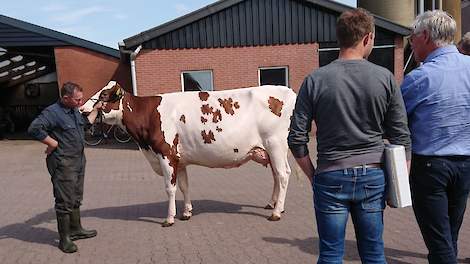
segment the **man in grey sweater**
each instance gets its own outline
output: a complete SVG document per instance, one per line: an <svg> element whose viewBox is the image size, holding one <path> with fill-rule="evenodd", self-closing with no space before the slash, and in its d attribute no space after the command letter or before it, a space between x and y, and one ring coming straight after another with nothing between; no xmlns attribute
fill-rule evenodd
<svg viewBox="0 0 470 264"><path fill-rule="evenodd" d="M383 139L387 138L391 143L405 146L409 160L410 154L410 135L407 124L407 117L401 93L395 82L393 74L386 69L371 63L366 60L372 50L374 43L374 18L365 10L360 8L342 13L337 23L337 36L340 49L339 58L330 64L315 71L306 77L300 89L291 123L288 140L289 146L295 158L312 183L320 251L318 263L341 263L344 252L344 239L347 220L350 212L355 228L359 253L363 263L385 263L383 239L383 211L385 207L386 180L382 168L384 145ZM318 166L315 170L309 155L307 145L312 121L317 124Z"/></svg>

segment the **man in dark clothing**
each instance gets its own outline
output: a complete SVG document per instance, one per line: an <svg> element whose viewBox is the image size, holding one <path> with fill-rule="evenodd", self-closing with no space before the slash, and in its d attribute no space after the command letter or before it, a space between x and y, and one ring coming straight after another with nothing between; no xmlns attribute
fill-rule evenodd
<svg viewBox="0 0 470 264"><path fill-rule="evenodd" d="M77 109L82 104L83 98L82 88L78 85L67 81L61 88L61 97L59 101L46 108L30 125L28 131L32 136L43 143L47 146L45 153L47 154L46 162L53 186L53 192L55 199L55 209L57 217L58 229L60 237L59 248L66 253L72 253L78 250L72 240L83 239L96 236L97 232L94 230L86 230L82 228L80 217L80 207L83 196L84 176L86 159L84 153L84 125L94 122L99 109L102 105L101 101L95 105L92 112L85 119Z"/></svg>
<svg viewBox="0 0 470 264"><path fill-rule="evenodd" d="M372 50L374 43L374 19L366 10L360 8L342 13L337 23L337 36L340 49L339 58L330 64L315 71L306 77L299 91L288 138L289 146L295 158L312 183L320 252L318 263L342 263L345 232L348 216L350 212L354 224L360 257L363 263L385 263L383 238L383 211L385 207L385 198L386 182L382 168L384 145L383 138L387 138L391 143L405 146L409 159L411 142L407 122L407 117L401 93L395 82L393 74L386 69L371 63L366 60ZM307 146L312 121L316 122L317 129L318 168L314 169Z"/></svg>

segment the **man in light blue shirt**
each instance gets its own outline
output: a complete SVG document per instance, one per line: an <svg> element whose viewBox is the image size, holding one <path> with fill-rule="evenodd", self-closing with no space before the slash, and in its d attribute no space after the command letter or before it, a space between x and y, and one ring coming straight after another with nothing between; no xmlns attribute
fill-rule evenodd
<svg viewBox="0 0 470 264"><path fill-rule="evenodd" d="M401 87L407 112L412 141L412 163L410 175L414 212L429 253L428 257L429 263L456 263L457 255L457 242L459 230L462 223L470 187L470 56L461 55L452 43L456 29L456 22L446 13L439 10L425 12L418 16L413 24L413 32L409 38L416 62L424 63L406 76Z"/></svg>

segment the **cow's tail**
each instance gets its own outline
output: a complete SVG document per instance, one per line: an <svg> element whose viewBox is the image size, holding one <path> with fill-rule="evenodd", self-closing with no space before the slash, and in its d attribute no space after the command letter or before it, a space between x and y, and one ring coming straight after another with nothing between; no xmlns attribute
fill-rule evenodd
<svg viewBox="0 0 470 264"><path fill-rule="evenodd" d="M292 176L298 181L303 181L307 180L308 181L306 176L305 175L305 174L296 161L290 150L288 152L288 162L291 169L291 176Z"/></svg>

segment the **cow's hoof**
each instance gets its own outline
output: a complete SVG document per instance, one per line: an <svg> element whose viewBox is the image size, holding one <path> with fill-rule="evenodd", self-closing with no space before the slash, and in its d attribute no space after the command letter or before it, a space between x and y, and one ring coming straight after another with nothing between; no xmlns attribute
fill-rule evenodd
<svg viewBox="0 0 470 264"><path fill-rule="evenodd" d="M175 223L170 223L166 220L162 223L162 227L169 227L173 225Z"/></svg>
<svg viewBox="0 0 470 264"><path fill-rule="evenodd" d="M271 216L267 218L267 220L272 221L278 221L282 218L280 216L272 215Z"/></svg>
<svg viewBox="0 0 470 264"><path fill-rule="evenodd" d="M188 216L183 215L180 219L180 220L185 221L189 220L191 217L190 215Z"/></svg>
<svg viewBox="0 0 470 264"><path fill-rule="evenodd" d="M264 208L265 209L274 209L274 208L271 204L267 204Z"/></svg>

